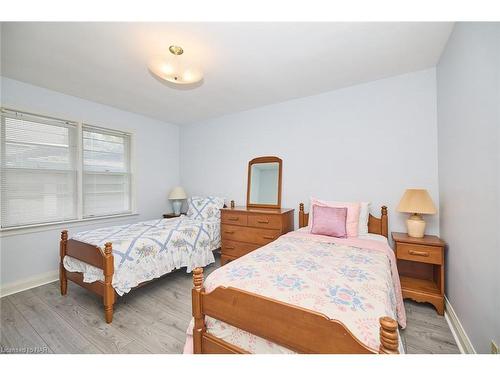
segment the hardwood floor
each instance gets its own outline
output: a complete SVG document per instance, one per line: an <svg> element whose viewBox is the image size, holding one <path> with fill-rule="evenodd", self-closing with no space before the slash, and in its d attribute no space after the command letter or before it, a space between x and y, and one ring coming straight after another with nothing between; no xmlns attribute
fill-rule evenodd
<svg viewBox="0 0 500 375"><path fill-rule="evenodd" d="M185 333L191 317L191 274L187 274L184 270L179 270L138 290L118 299L112 324L104 323L101 300L86 290L70 282L68 284L68 293L64 298L60 295L58 282L52 283L2 298L0 302L0 336L1 352L11 352L13 348L21 348L20 352L39 353L182 353L185 337ZM402 339L408 353L460 353L444 318L436 314L435 310L429 305L405 301L408 322L407 327L402 333ZM206 269L206 275L214 270L220 264L217 258L217 266L213 265Z"/></svg>
<svg viewBox="0 0 500 375"><path fill-rule="evenodd" d="M405 300L405 308L407 316L407 325L406 329L400 331L406 343L405 348L407 354L458 354L460 353L449 327L444 317L437 314L435 308L430 304L423 304L414 302L410 300Z"/></svg>

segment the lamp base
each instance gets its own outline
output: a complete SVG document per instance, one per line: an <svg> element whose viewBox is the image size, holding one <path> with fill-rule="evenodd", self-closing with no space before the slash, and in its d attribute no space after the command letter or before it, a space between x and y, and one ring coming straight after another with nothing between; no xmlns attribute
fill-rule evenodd
<svg viewBox="0 0 500 375"><path fill-rule="evenodd" d="M408 218L406 222L407 226L408 236L416 238L420 238L424 237L424 235L426 224L421 215L417 214L413 214Z"/></svg>
<svg viewBox="0 0 500 375"><path fill-rule="evenodd" d="M180 215L181 208L182 204L182 200L173 200L172 203L172 207L175 215Z"/></svg>

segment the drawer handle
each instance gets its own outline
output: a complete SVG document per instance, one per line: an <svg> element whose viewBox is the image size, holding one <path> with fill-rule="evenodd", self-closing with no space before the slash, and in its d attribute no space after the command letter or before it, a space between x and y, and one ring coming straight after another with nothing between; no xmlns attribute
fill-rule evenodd
<svg viewBox="0 0 500 375"><path fill-rule="evenodd" d="M235 247L233 246L225 246L225 249L235 249Z"/></svg>
<svg viewBox="0 0 500 375"><path fill-rule="evenodd" d="M234 234L234 231L225 231L226 234Z"/></svg>
<svg viewBox="0 0 500 375"><path fill-rule="evenodd" d="M429 253L427 252L411 250L409 250L409 254L412 255L427 257L429 256Z"/></svg>
<svg viewBox="0 0 500 375"><path fill-rule="evenodd" d="M264 239L271 239L271 240L275 238L274 236L263 236Z"/></svg>
<svg viewBox="0 0 500 375"><path fill-rule="evenodd" d="M268 224L269 222L269 220L258 220L257 222L261 224Z"/></svg>
<svg viewBox="0 0 500 375"><path fill-rule="evenodd" d="M229 217L228 220L233 221L238 221L239 219L239 217Z"/></svg>

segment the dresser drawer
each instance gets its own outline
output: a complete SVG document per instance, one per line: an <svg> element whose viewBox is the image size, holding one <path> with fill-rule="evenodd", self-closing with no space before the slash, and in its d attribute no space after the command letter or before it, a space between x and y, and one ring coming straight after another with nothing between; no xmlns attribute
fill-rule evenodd
<svg viewBox="0 0 500 375"><path fill-rule="evenodd" d="M437 247L422 245L411 244L397 243L397 258L400 259L413 261L432 264L442 264L442 247Z"/></svg>
<svg viewBox="0 0 500 375"><path fill-rule="evenodd" d="M223 240L238 241L255 244L264 245L274 240L279 237L281 233L279 230L267 229L262 229L246 227L241 227L233 225L223 225L221 231L221 235Z"/></svg>
<svg viewBox="0 0 500 375"><path fill-rule="evenodd" d="M234 241L224 240L222 244L222 254L232 257L240 257L260 247L260 245L248 243Z"/></svg>
<svg viewBox="0 0 500 375"><path fill-rule="evenodd" d="M248 218L248 225L252 227L264 228L277 229L281 230L282 226L282 220L281 216L275 215L250 215Z"/></svg>
<svg viewBox="0 0 500 375"><path fill-rule="evenodd" d="M229 224L246 226L248 223L248 216L246 213L222 211L221 220L222 223Z"/></svg>

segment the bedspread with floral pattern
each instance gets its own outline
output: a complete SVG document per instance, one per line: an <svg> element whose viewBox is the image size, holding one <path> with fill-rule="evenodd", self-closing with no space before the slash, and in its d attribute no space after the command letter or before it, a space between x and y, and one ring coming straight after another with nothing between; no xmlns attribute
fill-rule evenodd
<svg viewBox="0 0 500 375"><path fill-rule="evenodd" d="M340 240L330 237L310 235L299 231L290 233L265 246L229 263L211 273L204 283L207 293L219 286L230 286L322 313L330 318L340 320L361 341L373 350L379 350L379 317L386 316L395 318L404 329L406 325L406 319L394 254L387 242L353 239ZM288 349L209 317L206 317L207 331L217 337L253 353L290 353ZM192 341L188 338L185 348L185 353L192 352ZM192 333L192 321L188 329L188 336Z"/></svg>
<svg viewBox="0 0 500 375"><path fill-rule="evenodd" d="M141 283L161 276L181 267L187 267L187 272L191 272L193 268L205 266L214 262L213 250L220 248L220 221L207 221L195 220L182 216L178 218L155 220L91 230L75 234L72 239L101 247L107 242L112 242L115 269L112 284L118 294L122 295ZM68 271L84 273L84 282L92 282L104 279L102 270L67 255L64 259L64 266Z"/></svg>

